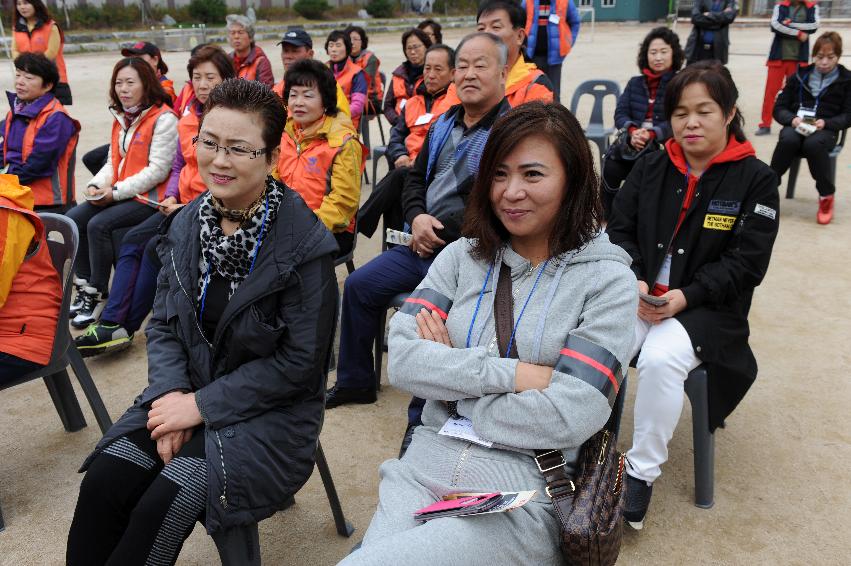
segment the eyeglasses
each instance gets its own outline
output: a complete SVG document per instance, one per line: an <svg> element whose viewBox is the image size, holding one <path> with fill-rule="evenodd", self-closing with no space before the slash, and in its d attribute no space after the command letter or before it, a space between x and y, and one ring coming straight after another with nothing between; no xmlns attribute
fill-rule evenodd
<svg viewBox="0 0 851 566"><path fill-rule="evenodd" d="M220 145L213 141L195 136L191 141L195 144L197 149L201 149L205 151L217 154L220 149L224 151L226 156L233 156L241 159L243 158L254 159L266 153L269 148L263 148L254 150L238 146L226 146Z"/></svg>
<svg viewBox="0 0 851 566"><path fill-rule="evenodd" d="M409 45L405 47L405 51L408 52L414 52L419 51L423 49L425 49L425 45L421 43L417 44L409 44Z"/></svg>

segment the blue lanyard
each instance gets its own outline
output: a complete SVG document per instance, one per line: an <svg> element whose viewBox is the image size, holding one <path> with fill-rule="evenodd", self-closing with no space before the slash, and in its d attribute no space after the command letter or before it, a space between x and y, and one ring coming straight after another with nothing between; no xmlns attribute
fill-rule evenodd
<svg viewBox="0 0 851 566"><path fill-rule="evenodd" d="M265 199L264 212L257 244L252 255L252 259L249 271L249 275L253 271L259 250L262 245L265 234L265 228L268 215L268 194ZM213 263L212 256L208 258L208 267L206 271L204 280L199 317L199 322L203 322L203 318L206 300Z"/></svg>
<svg viewBox="0 0 851 566"><path fill-rule="evenodd" d="M799 110L803 105L803 81L799 79ZM824 89L820 89L819 93L815 98L815 102L813 108L814 111L817 111L820 99ZM808 81L811 74L806 76Z"/></svg>
<svg viewBox="0 0 851 566"><path fill-rule="evenodd" d="M535 280L531 290L527 296L517 320L514 325L505 355L510 355L511 350L519 324L532 297L537 287L541 277L547 266L550 260L548 258L541 267ZM489 279L495 266L491 264L480 292L471 322L468 331L466 347L471 348L471 337L482 299Z"/></svg>

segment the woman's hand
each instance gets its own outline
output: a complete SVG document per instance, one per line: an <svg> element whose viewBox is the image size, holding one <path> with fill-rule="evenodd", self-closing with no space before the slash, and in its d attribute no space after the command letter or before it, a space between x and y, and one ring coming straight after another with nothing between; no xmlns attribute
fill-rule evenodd
<svg viewBox="0 0 851 566"><path fill-rule="evenodd" d="M683 311L687 306L687 301L683 293L680 289L673 289L660 296L669 299L665 305L657 306L651 304L644 301L639 300L639 317L644 320L653 324L657 324L668 318L670 318Z"/></svg>
<svg viewBox="0 0 851 566"><path fill-rule="evenodd" d="M450 347L453 347L443 320L435 311L430 311L422 308L416 316L417 326L417 333L420 338L443 344Z"/></svg>
<svg viewBox="0 0 851 566"><path fill-rule="evenodd" d="M193 434L193 429L186 429L186 430L167 433L161 437L156 441L157 445L157 451L161 458L164 464L168 464L171 459L178 453L184 444L190 440Z"/></svg>
<svg viewBox="0 0 851 566"><path fill-rule="evenodd" d="M801 117L797 116L792 120L791 124L793 128L797 128L802 122L803 121Z"/></svg>
<svg viewBox="0 0 851 566"><path fill-rule="evenodd" d="M167 433L181 431L192 428L204 422L197 407L194 393L186 393L175 391L162 396L152 403L148 416L147 429L152 431L151 438L156 441Z"/></svg>
<svg viewBox="0 0 851 566"><path fill-rule="evenodd" d="M630 145L637 150L641 150L645 147L648 140L649 140L650 136L646 129L642 128L633 131L631 135Z"/></svg>
<svg viewBox="0 0 851 566"><path fill-rule="evenodd" d="M87 201L91 204L98 207L104 207L114 203L114 197L112 187L105 188L101 188L91 185L87 188L89 196L96 197L102 194L99 199Z"/></svg>
<svg viewBox="0 0 851 566"><path fill-rule="evenodd" d="M547 388L551 382L553 367L536 365L524 362L518 362L515 372L515 392L520 392L534 389L539 390L543 390Z"/></svg>
<svg viewBox="0 0 851 566"><path fill-rule="evenodd" d="M412 165L412 159L407 155L402 155L395 161L394 165L396 168L409 167Z"/></svg>
<svg viewBox="0 0 851 566"><path fill-rule="evenodd" d="M825 120L821 119L819 119L815 121L815 126L817 130L821 130L824 129L825 125Z"/></svg>
<svg viewBox="0 0 851 566"><path fill-rule="evenodd" d="M166 216L168 216L177 210L184 205L178 202L175 197L168 197L159 202L160 212Z"/></svg>

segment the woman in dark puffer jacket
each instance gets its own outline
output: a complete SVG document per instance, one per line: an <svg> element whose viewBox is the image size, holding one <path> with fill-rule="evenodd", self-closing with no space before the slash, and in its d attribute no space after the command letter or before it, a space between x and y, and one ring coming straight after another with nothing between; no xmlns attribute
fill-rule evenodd
<svg viewBox="0 0 851 566"><path fill-rule="evenodd" d="M602 177L605 185L601 191L605 217L608 218L615 195L635 163L634 156L646 148L650 150L665 142L672 135L664 110L664 93L668 82L682 66L685 59L677 34L665 27L659 27L652 30L644 39L639 50L638 63L641 74L630 79L618 102L615 113L615 126L620 130L626 130L628 148L615 154L611 150L604 160Z"/></svg>

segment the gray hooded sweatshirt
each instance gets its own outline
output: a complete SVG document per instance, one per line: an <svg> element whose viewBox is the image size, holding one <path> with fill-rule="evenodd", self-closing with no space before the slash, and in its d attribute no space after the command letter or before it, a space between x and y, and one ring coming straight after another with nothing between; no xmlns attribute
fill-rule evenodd
<svg viewBox="0 0 851 566"><path fill-rule="evenodd" d="M484 285L490 265L470 256L471 242L466 237L450 244L438 255L425 278L402 309L392 318L390 328L388 373L391 384L427 400L422 419L427 431L438 431L450 417L445 401L458 401L457 412L471 419L476 435L494 443L492 448L532 454L534 449L562 448L571 469L581 445L607 423L622 368L627 369L638 297L635 277L629 267L630 257L601 233L581 249L560 255L535 268L507 245L498 256L488 282ZM511 268L514 301L515 341L520 361L555 367L550 385L547 389L515 393L515 370L518 360L499 357L494 325L493 301L501 260ZM417 337L416 312L423 307L442 311L453 348Z"/></svg>

